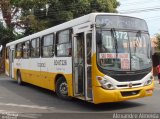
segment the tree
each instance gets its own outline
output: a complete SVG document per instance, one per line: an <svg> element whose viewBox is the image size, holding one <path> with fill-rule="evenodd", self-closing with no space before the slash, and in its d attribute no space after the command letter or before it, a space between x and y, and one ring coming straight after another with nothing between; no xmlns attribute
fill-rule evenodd
<svg viewBox="0 0 160 119"><path fill-rule="evenodd" d="M6 26L11 28L12 27L11 20L12 20L11 7L10 0L0 0L0 4L3 18L6 24Z"/></svg>
<svg viewBox="0 0 160 119"><path fill-rule="evenodd" d="M39 6L39 2L40 3L44 5L45 4L44 0L43 1L43 3L42 0L0 0L0 6L2 13L3 20L4 20L6 24L6 28L7 28L15 32L15 29L19 29L26 30L26 28L28 33L28 29L31 29L31 33L37 32L46 28L46 26L45 28L47 22L43 20L40 21L40 23L38 23L39 19L36 19L34 15L32 14L32 10L35 6ZM40 25L35 25L35 23L37 23Z"/></svg>
<svg viewBox="0 0 160 119"><path fill-rule="evenodd" d="M17 39L16 38L16 34L13 33L12 30L8 29L10 28L5 28L1 22L0 25L0 37L1 35L0 40L0 45L4 45L3 46L10 41Z"/></svg>
<svg viewBox="0 0 160 119"><path fill-rule="evenodd" d="M0 40L0 47L3 46L3 49L0 50L0 73L4 72L4 66L5 52L5 45L8 41L13 40L15 40L15 34L13 34L13 32L9 29L4 27L2 23L0 23L0 37L1 35Z"/></svg>
<svg viewBox="0 0 160 119"><path fill-rule="evenodd" d="M118 5L119 7L119 2L116 1L118 0L0 0L0 7L2 14L3 19L6 24L5 28L1 22L0 27L0 44L4 46L5 46L5 44L11 41L23 36L17 33L16 34L16 29L19 29L24 30L24 35L26 36L33 33L40 31L49 27L54 26L59 24L81 16L92 12L117 12L116 9Z"/></svg>
<svg viewBox="0 0 160 119"><path fill-rule="evenodd" d="M65 22L74 18L76 18L89 13L94 12L117 12L116 9L119 5L119 1L118 3L117 0L54 0L56 1L50 0L50 1L48 0L49 8L48 10L40 11L36 10L35 12L35 16L40 19L48 19L50 24L50 26L52 26Z"/></svg>
<svg viewBox="0 0 160 119"><path fill-rule="evenodd" d="M49 27L54 26L56 25L81 16L92 12L117 12L116 9L119 4L116 0L0 0L0 4L3 17L4 20L6 24L6 28L10 29L10 30L15 32L15 29L21 29L25 31L24 36L40 31Z"/></svg>

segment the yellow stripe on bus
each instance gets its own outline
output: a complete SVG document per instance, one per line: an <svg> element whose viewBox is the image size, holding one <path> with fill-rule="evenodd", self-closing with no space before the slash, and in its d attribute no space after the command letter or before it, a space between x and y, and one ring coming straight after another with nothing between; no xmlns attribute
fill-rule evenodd
<svg viewBox="0 0 160 119"><path fill-rule="evenodd" d="M25 82L30 83L37 86L47 89L54 91L55 91L56 86L55 83L55 79L58 74L60 74L64 76L67 82L68 86L68 96L73 96L72 81L72 74L65 74L58 72L60 73L45 72L39 71L29 70L23 69L19 69L20 71L22 79ZM17 71L18 69L14 68L14 79L17 79Z"/></svg>

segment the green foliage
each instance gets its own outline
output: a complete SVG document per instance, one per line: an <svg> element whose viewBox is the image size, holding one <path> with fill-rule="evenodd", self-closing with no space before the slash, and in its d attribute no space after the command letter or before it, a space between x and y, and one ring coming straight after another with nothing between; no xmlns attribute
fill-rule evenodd
<svg viewBox="0 0 160 119"><path fill-rule="evenodd" d="M4 45L3 46L7 43L16 39L16 36L11 29L5 28L1 22L0 25L0 37L1 35L0 40L0 45Z"/></svg>
<svg viewBox="0 0 160 119"><path fill-rule="evenodd" d="M25 33L24 34L25 36L36 32L39 31L46 29L46 25L49 23L45 20L42 20L38 21L34 15L28 15L26 16L21 18L23 22L26 27L25 28Z"/></svg>
<svg viewBox="0 0 160 119"><path fill-rule="evenodd" d="M74 18L76 18L84 15L87 14L94 12L117 12L116 9L119 5L120 4L116 1L118 0L48 0L49 7L48 12L45 10L43 11L36 11L38 12L34 15L38 18L41 19L49 19L50 25L52 26L65 22ZM45 13L47 12L47 16Z"/></svg>
<svg viewBox="0 0 160 119"><path fill-rule="evenodd" d="M84 15L87 14L94 12L117 12L116 9L119 4L117 1L118 0L11 0L13 5L16 6L22 10L21 13L21 25L24 26L26 33L25 31L25 35L28 35L42 30L59 24ZM50 5L48 9L46 9L46 4Z"/></svg>
<svg viewBox="0 0 160 119"><path fill-rule="evenodd" d="M3 11L3 13L10 14L11 14L12 18L7 18L10 19L5 21L14 21L14 23L7 23L12 25L12 27L6 28L2 27L2 24L0 28L0 33L1 37L0 42L3 44L15 39L20 36L14 33L13 34L14 28L22 29L25 30L24 36L25 34L25 36L45 29L59 24L81 16L89 13L96 12L117 12L116 9L119 5L119 1L118 3L117 0L7 0L5 1L10 1L9 7L6 7L7 11L13 11L13 13ZM46 9L46 5L50 6L48 7L50 8ZM14 19L16 15L16 20L14 20Z"/></svg>

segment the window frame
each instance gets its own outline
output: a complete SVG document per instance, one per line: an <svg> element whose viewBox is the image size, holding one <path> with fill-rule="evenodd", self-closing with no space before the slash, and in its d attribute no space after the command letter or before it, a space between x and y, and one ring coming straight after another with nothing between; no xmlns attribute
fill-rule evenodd
<svg viewBox="0 0 160 119"><path fill-rule="evenodd" d="M39 37L37 37L30 40L30 58L40 58L41 54L41 38ZM33 39L34 40L38 40L37 39L39 40L39 47L34 48L31 48L32 44ZM37 56L32 56L32 49L38 49L39 48L39 55ZM37 46L37 41L36 44Z"/></svg>
<svg viewBox="0 0 160 119"><path fill-rule="evenodd" d="M22 46L22 42L20 42L16 44L15 47L15 59L21 59L23 55ZM21 45L21 52L20 50L21 54L18 58L17 53L17 47L20 43Z"/></svg>
<svg viewBox="0 0 160 119"><path fill-rule="evenodd" d="M56 35L55 48L55 56L58 57L72 57L72 32L73 34L72 28L68 28L68 29L61 30L57 32L56 31ZM70 44L71 46L71 54L69 55L58 55L57 51L58 52L57 50L57 46L61 44ZM64 31L68 31L67 30L69 31L69 42L59 43L58 44L59 38L59 34Z"/></svg>
<svg viewBox="0 0 160 119"><path fill-rule="evenodd" d="M24 57L24 50L22 45L22 58L25 59L29 59L31 55L31 50L30 46L31 44L31 40L27 40L25 41L21 44L26 44L24 43L29 42L29 49L28 47L29 52L28 50L29 53L27 57Z"/></svg>
<svg viewBox="0 0 160 119"><path fill-rule="evenodd" d="M41 39L41 53L40 54L42 58L47 58L56 56L55 55L55 33L48 33L50 34L43 35ZM54 53L53 56L43 56L43 48L46 47L50 47L48 46L53 46L52 50L53 50ZM53 35L53 44L52 45L44 46L44 43L43 45L44 41L44 37L49 36L49 35Z"/></svg>

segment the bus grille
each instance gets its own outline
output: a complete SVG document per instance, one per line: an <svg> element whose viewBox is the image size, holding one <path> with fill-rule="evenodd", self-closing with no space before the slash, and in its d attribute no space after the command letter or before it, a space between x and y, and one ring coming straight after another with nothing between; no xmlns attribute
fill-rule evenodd
<svg viewBox="0 0 160 119"><path fill-rule="evenodd" d="M145 77L148 73L146 73L142 74L130 75L115 75L111 76L111 77L120 82L125 82L132 81L136 81L140 80Z"/></svg>
<svg viewBox="0 0 160 119"><path fill-rule="evenodd" d="M128 84L123 84L125 85L117 85L117 87L124 88L125 87L129 87ZM140 86L142 84L140 83L136 83L131 85L134 87L135 86Z"/></svg>
<svg viewBox="0 0 160 119"><path fill-rule="evenodd" d="M121 92L121 94L123 97L136 95L139 94L140 90L135 90L137 91L127 91Z"/></svg>

